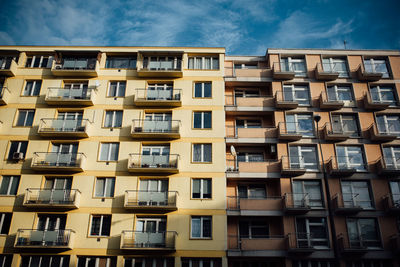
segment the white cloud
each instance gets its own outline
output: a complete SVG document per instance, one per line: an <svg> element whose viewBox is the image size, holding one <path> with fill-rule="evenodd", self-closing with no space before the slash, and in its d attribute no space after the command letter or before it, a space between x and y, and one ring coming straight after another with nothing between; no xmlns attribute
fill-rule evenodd
<svg viewBox="0 0 400 267"><path fill-rule="evenodd" d="M7 33L2 31L0 31L0 43L4 45L14 45L15 43L15 42L11 36Z"/></svg>

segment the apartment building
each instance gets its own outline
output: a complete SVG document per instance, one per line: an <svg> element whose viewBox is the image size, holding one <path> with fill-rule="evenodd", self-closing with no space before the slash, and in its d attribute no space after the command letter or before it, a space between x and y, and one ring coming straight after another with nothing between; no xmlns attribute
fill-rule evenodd
<svg viewBox="0 0 400 267"><path fill-rule="evenodd" d="M196 267L227 267L226 248L226 201L224 105L224 48L130 47L80 47L2 46L0 50L0 85L1 91L0 122L0 173L0 266L59 267L112 267L117 266L134 267L170 267L175 266Z"/></svg>
<svg viewBox="0 0 400 267"><path fill-rule="evenodd" d="M283 49L268 49L266 56L227 56L225 63L225 88L227 183L227 247L228 267L316 266L321 267L335 266L350 267L399 266L400 188L400 51Z"/></svg>

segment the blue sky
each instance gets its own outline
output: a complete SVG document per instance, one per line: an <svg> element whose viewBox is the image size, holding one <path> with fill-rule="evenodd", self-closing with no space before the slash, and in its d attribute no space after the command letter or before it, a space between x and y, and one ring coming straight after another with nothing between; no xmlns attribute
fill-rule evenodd
<svg viewBox="0 0 400 267"><path fill-rule="evenodd" d="M226 47L228 55L264 55L267 48L343 48L343 40L347 40L347 49L400 49L400 0L287 0L283 1L273 0L216 0L212 1L200 0L133 0L129 1L93 0L78 1L72 0L0 0L0 45L85 45L108 46L219 46Z"/></svg>

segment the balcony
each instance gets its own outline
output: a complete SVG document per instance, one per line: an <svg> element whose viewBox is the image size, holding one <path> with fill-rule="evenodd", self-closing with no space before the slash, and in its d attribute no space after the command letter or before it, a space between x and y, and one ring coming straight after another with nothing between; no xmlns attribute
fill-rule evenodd
<svg viewBox="0 0 400 267"><path fill-rule="evenodd" d="M178 166L179 156L178 154L156 155L146 155L138 153L129 153L128 168L128 172L151 173L178 173L179 171Z"/></svg>
<svg viewBox="0 0 400 267"><path fill-rule="evenodd" d="M364 107L369 110L383 110L388 108L392 103L392 102L383 101L378 99L373 99L373 98L370 91L368 91L364 93L363 103L364 101Z"/></svg>
<svg viewBox="0 0 400 267"><path fill-rule="evenodd" d="M145 107L150 106L173 107L180 107L182 104L181 98L182 96L182 90L180 89L156 90L144 89L136 89L136 92L134 100L134 104L137 106L141 106Z"/></svg>
<svg viewBox="0 0 400 267"><path fill-rule="evenodd" d="M362 197L366 197L364 196L360 196L359 194L349 193L342 193L341 195L337 194L333 196L332 200L333 208L334 209L336 214L349 215L356 214L365 209L361 206L368 206L372 207L372 205L371 200L362 200Z"/></svg>
<svg viewBox="0 0 400 267"><path fill-rule="evenodd" d="M281 109L295 109L298 107L299 103L294 99L286 99L284 95L283 91L277 91L275 95L275 107Z"/></svg>
<svg viewBox="0 0 400 267"><path fill-rule="evenodd" d="M76 189L47 189L27 188L26 192L23 205L26 207L45 208L70 208L72 209L79 208L81 195L80 191Z"/></svg>
<svg viewBox="0 0 400 267"><path fill-rule="evenodd" d="M10 92L7 87L0 87L0 105L7 105L9 100Z"/></svg>
<svg viewBox="0 0 400 267"><path fill-rule="evenodd" d="M286 214L290 214L299 215L308 213L311 209L310 204L310 197L308 193L285 193L283 199L283 205L284 211Z"/></svg>
<svg viewBox="0 0 400 267"><path fill-rule="evenodd" d="M227 215L255 216L282 216L282 197L279 196L275 197L251 198L242 198L235 196L227 196Z"/></svg>
<svg viewBox="0 0 400 267"><path fill-rule="evenodd" d="M367 81L371 82L380 80L382 78L383 74L382 72L379 72L375 69L380 69L375 67L375 66L380 64L373 64L365 62L363 63L365 64L360 64L356 71L358 79L361 81ZM386 64L385 67L386 69Z"/></svg>
<svg viewBox="0 0 400 267"><path fill-rule="evenodd" d="M328 161L326 165L328 173L333 176L350 176L359 171L364 171L368 170L367 165L364 161L360 162L360 158L357 156L338 156L336 157L331 157Z"/></svg>
<svg viewBox="0 0 400 267"><path fill-rule="evenodd" d="M247 162L243 161L231 160L228 159L226 162L227 166L227 170L226 172L227 178L254 178L258 177L262 178L273 177L278 178L280 170L280 163L278 160L274 159L259 161L251 161Z"/></svg>
<svg viewBox="0 0 400 267"><path fill-rule="evenodd" d="M47 230L25 229L19 229L16 236L15 247L18 248L25 248L30 249L37 248L60 249L72 249L73 247L75 235L75 231L70 229L56 230Z"/></svg>
<svg viewBox="0 0 400 267"><path fill-rule="evenodd" d="M232 95L225 95L225 111L228 112L238 113L243 112L248 112L269 111L273 111L274 101L274 97L271 95L261 95L241 97Z"/></svg>
<svg viewBox="0 0 400 267"><path fill-rule="evenodd" d="M174 57L162 57L166 59L160 60L159 58L156 60L152 60L153 57L149 56L149 60L143 60L143 65L138 68L137 72L139 77L160 77L175 78L179 78L183 77L182 63L182 59Z"/></svg>
<svg viewBox="0 0 400 267"><path fill-rule="evenodd" d="M304 157L293 156L287 157L289 156L283 156L281 159L281 175L284 176L290 176L290 177L302 175L306 173L306 165L304 161Z"/></svg>
<svg viewBox="0 0 400 267"><path fill-rule="evenodd" d="M324 124L323 129L323 136L325 140L330 141L344 141L350 138L350 133L344 131L342 125L335 123L333 124L328 122Z"/></svg>
<svg viewBox="0 0 400 267"><path fill-rule="evenodd" d="M75 77L97 77L99 69L99 63L96 58L72 58L68 59L64 59L59 62L53 61L53 63L51 71L54 76Z"/></svg>
<svg viewBox="0 0 400 267"><path fill-rule="evenodd" d="M394 214L400 214L400 194L387 194L387 195L383 197L383 203L386 211L391 213Z"/></svg>
<svg viewBox="0 0 400 267"><path fill-rule="evenodd" d="M121 232L121 239L120 248L125 250L145 250L152 251L156 250L167 251L175 251L175 241L177 233L174 231L162 231L152 232L132 231L126 230Z"/></svg>
<svg viewBox="0 0 400 267"><path fill-rule="evenodd" d="M231 126L226 126L226 143L271 143L277 136L276 127L272 126L271 127L255 128L243 128Z"/></svg>
<svg viewBox="0 0 400 267"><path fill-rule="evenodd" d="M274 61L272 70L273 78L278 79L285 80L289 80L294 78L296 74L294 66L296 65L292 64L286 64L279 62L275 62Z"/></svg>
<svg viewBox="0 0 400 267"><path fill-rule="evenodd" d="M319 103L320 109L327 110L338 110L344 107L344 101L337 100L333 99L331 99L326 91L322 91L319 98Z"/></svg>
<svg viewBox="0 0 400 267"><path fill-rule="evenodd" d="M278 127L278 136L279 140L292 141L296 141L300 140L303 136L312 136L315 134L314 133L313 129L309 130L305 130L301 129L303 125L301 123L293 122L279 122Z"/></svg>
<svg viewBox="0 0 400 267"><path fill-rule="evenodd" d="M369 239L367 235L360 234L356 234L352 235L350 240L346 235L346 238L344 234L339 234L338 237L338 244L340 252L344 254L345 255L353 257L352 256L365 254L370 251L383 250L382 245L380 240L377 240Z"/></svg>
<svg viewBox="0 0 400 267"><path fill-rule="evenodd" d="M148 139L146 138L157 139L180 139L180 132L181 120L164 120L160 121L154 120L142 120L136 119L132 121L131 137L136 138L141 138Z"/></svg>
<svg viewBox="0 0 400 267"><path fill-rule="evenodd" d="M257 253L257 256L270 257L278 257L276 256L284 257L286 256L287 242L285 236L265 236L248 238L235 235L228 235L228 256L237 256L250 257Z"/></svg>
<svg viewBox="0 0 400 267"><path fill-rule="evenodd" d="M337 79L339 77L339 73L337 70L339 66L342 66L342 64L330 63L317 63L317 65L315 69L315 75L316 79L321 80L329 81Z"/></svg>
<svg viewBox="0 0 400 267"><path fill-rule="evenodd" d="M81 153L70 153L48 152L35 152L32 161L31 168L36 171L44 171L67 172L82 172L85 164L86 158L85 154Z"/></svg>
<svg viewBox="0 0 400 267"><path fill-rule="evenodd" d="M376 162L376 166L378 174L383 175L390 175L388 176L396 175L400 175L400 163L398 158L392 158L382 157Z"/></svg>
<svg viewBox="0 0 400 267"><path fill-rule="evenodd" d="M88 132L91 125L90 121L86 119L75 120L73 119L69 120L57 119L41 119L38 130L38 135L45 137L61 137L80 138L89 137Z"/></svg>
<svg viewBox="0 0 400 267"><path fill-rule="evenodd" d="M243 68L229 67L225 67L225 78L230 81L260 81L269 77L271 77L271 69L264 67L253 66L252 68Z"/></svg>
<svg viewBox="0 0 400 267"><path fill-rule="evenodd" d="M78 89L58 88L53 88L49 87L45 99L45 100L48 105L67 106L90 106L94 105L94 96L95 98L94 88L82 88Z"/></svg>
<svg viewBox="0 0 400 267"><path fill-rule="evenodd" d="M376 141L380 141L384 142L393 141L393 140L397 139L398 135L394 133L389 130L391 127L388 125L378 125L374 123L373 124L372 123L368 129L368 130L370 137L371 140Z"/></svg>
<svg viewBox="0 0 400 267"><path fill-rule="evenodd" d="M3 76L13 77L17 75L16 74L18 66L17 62L13 59L9 58L5 59L0 59L0 77Z"/></svg>
<svg viewBox="0 0 400 267"><path fill-rule="evenodd" d="M155 210L162 211L170 211L177 210L177 191L162 191L164 192L157 191L135 190L126 190L125 193L125 198L124 207L128 209L148 210L157 211Z"/></svg>
<svg viewBox="0 0 400 267"><path fill-rule="evenodd" d="M317 251L324 250L329 250L329 240L323 236L319 236L315 233L296 232L298 233L289 233L287 236L287 246L289 254L300 254L302 255L307 254L311 254ZM322 233L318 235L323 235Z"/></svg>

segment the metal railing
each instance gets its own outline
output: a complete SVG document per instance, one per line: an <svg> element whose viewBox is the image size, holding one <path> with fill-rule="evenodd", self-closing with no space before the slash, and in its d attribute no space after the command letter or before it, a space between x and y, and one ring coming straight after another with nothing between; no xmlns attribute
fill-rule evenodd
<svg viewBox="0 0 400 267"><path fill-rule="evenodd" d="M364 197L359 195L361 194L355 193L341 193L343 194L338 194L334 195L333 200L335 200L336 201L335 206L336 204L336 208L350 208L348 209L355 208L363 208L370 209L374 206L371 199L367 199L363 200L362 197Z"/></svg>
<svg viewBox="0 0 400 267"><path fill-rule="evenodd" d="M366 234L350 234L349 233L348 238L345 238L343 234L338 235L339 245L341 246L342 250L351 249L361 249L382 248L382 245L381 240L377 239L372 239Z"/></svg>
<svg viewBox="0 0 400 267"><path fill-rule="evenodd" d="M294 209L299 208L310 208L310 195L307 193L285 193L283 199L285 208L290 208ZM321 207L322 205L322 199L321 201Z"/></svg>
<svg viewBox="0 0 400 267"><path fill-rule="evenodd" d="M50 152L34 152L32 162L32 166L43 167L82 167L83 162L86 158L85 154L81 153L70 153Z"/></svg>
<svg viewBox="0 0 400 267"><path fill-rule="evenodd" d="M381 159L382 168L388 170L400 170L400 158L392 158L394 157L389 158L385 156L383 157L381 157L380 161Z"/></svg>
<svg viewBox="0 0 400 267"><path fill-rule="evenodd" d="M280 135L281 134L287 135L294 134L300 134L306 136L314 136L314 123L312 119L311 117L309 121L302 120L306 123L300 122L279 122L278 126ZM309 129L304 129L304 128L308 128Z"/></svg>
<svg viewBox="0 0 400 267"><path fill-rule="evenodd" d="M363 62L363 64L361 64L363 72L367 73L376 74L382 73L383 75L383 77L388 77L388 71L386 63L373 63L373 64L369 62Z"/></svg>
<svg viewBox="0 0 400 267"><path fill-rule="evenodd" d="M359 133L358 132L350 131L345 131L343 125L339 123L334 123L326 122L323 127L328 135L357 135L358 137Z"/></svg>
<svg viewBox="0 0 400 267"><path fill-rule="evenodd" d="M161 191L139 190L125 190L125 206L130 207L166 207L164 206L171 207L176 207L177 191Z"/></svg>
<svg viewBox="0 0 400 267"><path fill-rule="evenodd" d="M16 242L15 246L44 247L62 247L69 246L73 235L75 231L70 229L50 230L23 229L18 229L16 237Z"/></svg>
<svg viewBox="0 0 400 267"><path fill-rule="evenodd" d="M87 119L56 119L44 118L40 120L39 128L39 132L75 132L77 133L86 131L88 126L91 122Z"/></svg>
<svg viewBox="0 0 400 267"><path fill-rule="evenodd" d="M226 137L237 138L243 137L244 138L275 138L277 137L276 133L276 129L278 129L274 126L252 127L247 128L234 126L225 126L226 130Z"/></svg>
<svg viewBox="0 0 400 267"><path fill-rule="evenodd" d="M179 133L180 131L181 120L161 120L135 119L133 120L132 121L132 133Z"/></svg>
<svg viewBox="0 0 400 267"><path fill-rule="evenodd" d="M145 248L153 249L175 249L175 241L177 233L174 231L164 231L150 232L134 231L124 230L121 234L121 249L147 249Z"/></svg>
<svg viewBox="0 0 400 267"><path fill-rule="evenodd" d="M54 69L59 70L95 70L97 63L98 63L96 58L74 58L72 59L64 59L59 63L55 62L54 67Z"/></svg>
<svg viewBox="0 0 400 267"><path fill-rule="evenodd" d="M243 207L241 206L241 202L245 201L250 203L261 202L265 203L267 201L282 201L282 197L280 196L273 196L253 197L247 197L231 196L227 196L227 210L234 211L240 210L243 209L249 209L260 210L260 208L252 207ZM279 208L273 208L275 207L268 205L270 206L266 206L261 210L277 210L281 209L281 205Z"/></svg>
<svg viewBox="0 0 400 267"><path fill-rule="evenodd" d="M372 104L379 104L398 105L398 103L395 99L389 100L382 99L382 97L380 97L381 92L376 88L370 88L370 90L365 92L365 97L367 97L368 102ZM394 91L393 94L394 96Z"/></svg>
<svg viewBox="0 0 400 267"><path fill-rule="evenodd" d="M385 202L386 208L393 209L400 209L400 194L388 194L384 197L386 204Z"/></svg>
<svg viewBox="0 0 400 267"><path fill-rule="evenodd" d="M178 168L178 162L179 156L178 154L156 155L146 155L139 153L133 153L129 154L129 168L156 168L161 169L165 168L169 169L171 168L175 169Z"/></svg>
<svg viewBox="0 0 400 267"><path fill-rule="evenodd" d="M232 159L228 159L226 160L227 168L227 172L234 172L245 171L241 169L244 169L246 166L246 171L249 172L266 172L266 170L269 170L269 172L279 172L279 165L280 161L276 159L264 159L261 161L241 161L237 159L233 160ZM242 168L240 167L242 164ZM260 166L257 165L262 165Z"/></svg>
<svg viewBox="0 0 400 267"><path fill-rule="evenodd" d="M303 232L298 232L296 233L289 233L287 236L288 248L291 249L328 249L329 247L329 242L328 235L326 232L326 237L322 237L317 235L318 234Z"/></svg>
<svg viewBox="0 0 400 267"><path fill-rule="evenodd" d="M305 162L305 160L304 156L282 156L281 161L281 163L282 169L287 170L306 169L318 170L318 165L317 158L315 162ZM317 157L317 155L314 156Z"/></svg>
<svg viewBox="0 0 400 267"><path fill-rule="evenodd" d="M322 91L320 95L320 97L323 102L324 103L333 104L344 104L344 101L342 100L337 99L337 96L335 92L331 93L329 91L335 89L331 89L328 87L326 91Z"/></svg>
<svg viewBox="0 0 400 267"><path fill-rule="evenodd" d="M328 73L331 74L338 74L340 78L341 77L348 77L348 72L347 68L346 63L341 63L338 62L334 63L317 63L317 68L318 72Z"/></svg>
<svg viewBox="0 0 400 267"><path fill-rule="evenodd" d="M292 92L293 91L287 90L289 91L276 91L275 95L275 99L276 101L292 103L296 103L302 105L310 105L310 102L309 95L306 96L308 97L303 99L297 98L295 98Z"/></svg>
<svg viewBox="0 0 400 267"><path fill-rule="evenodd" d="M287 236L281 235L254 235L250 236L238 235L228 235L228 249L238 249L243 251L256 250L286 250L286 242Z"/></svg>
<svg viewBox="0 0 400 267"><path fill-rule="evenodd" d="M175 71L181 71L182 69L182 59L176 59L172 60L154 61L149 61L145 60L143 63L143 69L150 70L155 70L160 71L158 70Z"/></svg>
<svg viewBox="0 0 400 267"><path fill-rule="evenodd" d="M291 62L289 63L281 61L282 62L274 62L273 65L273 69L274 71L283 72L292 72L297 74L301 76L306 75L306 67L305 62Z"/></svg>
<svg viewBox="0 0 400 267"><path fill-rule="evenodd" d="M49 87L47 92L46 99L59 99L80 100L90 100L91 98L94 94L93 92L94 88L83 88L77 89L63 88Z"/></svg>
<svg viewBox="0 0 400 267"><path fill-rule="evenodd" d="M73 204L80 195L80 191L76 189L47 189L31 188L27 188L26 191L25 204L48 204L57 205Z"/></svg>
<svg viewBox="0 0 400 267"><path fill-rule="evenodd" d="M158 100L171 101L181 101L182 91L182 89L166 89L168 90L160 89L156 89L154 90L146 88L138 88L136 89L135 100L158 101Z"/></svg>
<svg viewBox="0 0 400 267"><path fill-rule="evenodd" d="M333 170L348 170L353 169L361 171L363 171L367 170L368 165L364 160L363 156L360 154L352 156L340 156L332 157L330 158L328 163L332 165L330 166ZM361 158L361 162L359 162L360 160Z"/></svg>
<svg viewBox="0 0 400 267"><path fill-rule="evenodd" d="M393 123L374 123L369 127L375 127L374 131L375 130L377 134L382 135L395 135L400 136L400 130L397 129L400 129L400 121L393 121ZM397 124L399 125L396 125Z"/></svg>

